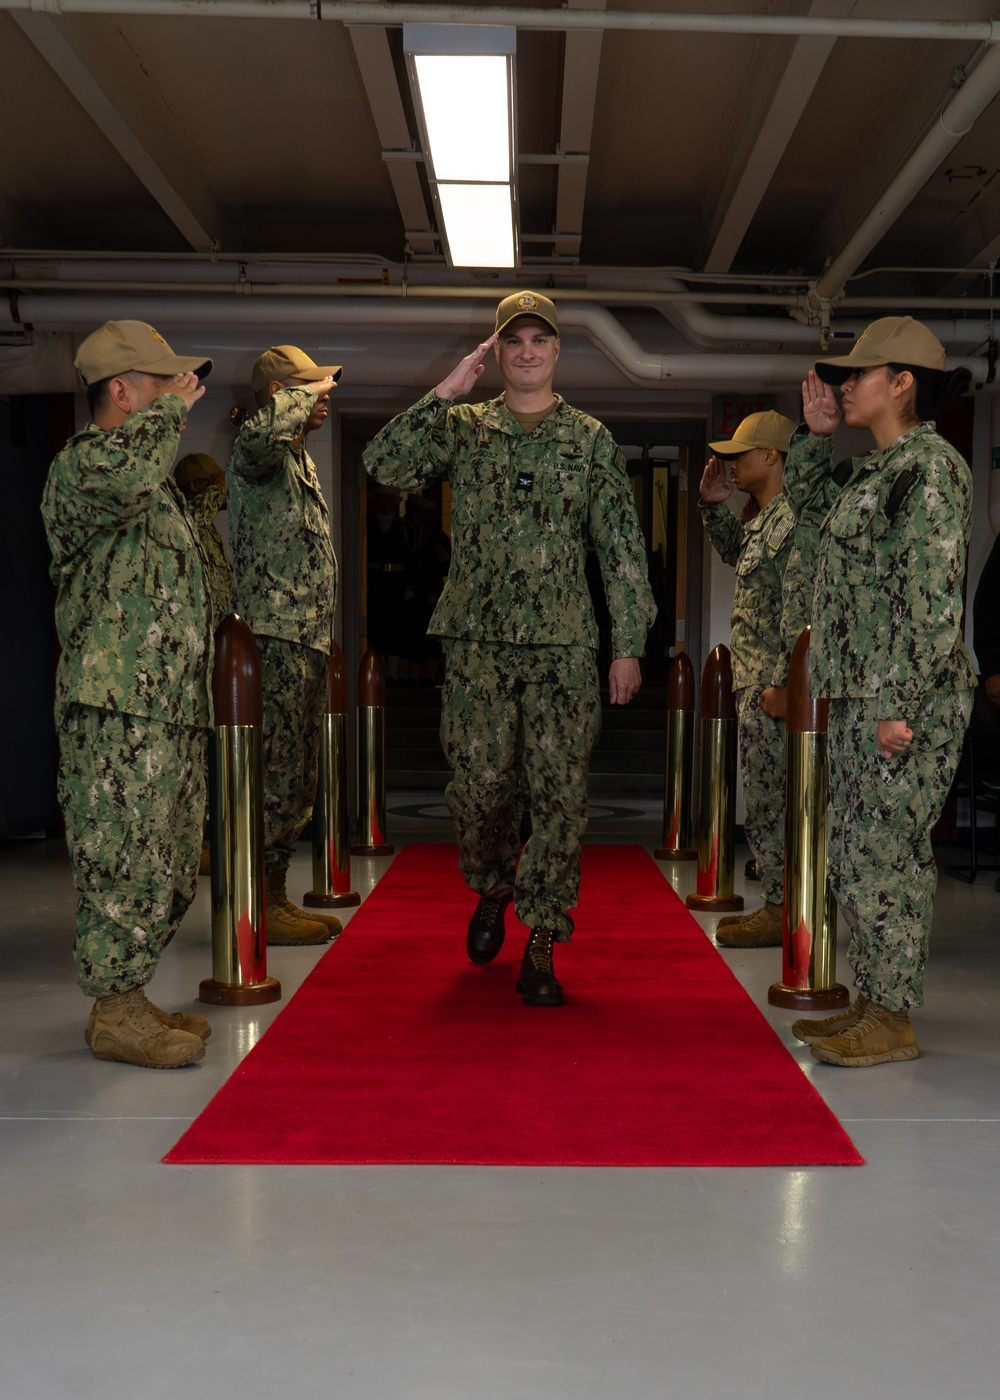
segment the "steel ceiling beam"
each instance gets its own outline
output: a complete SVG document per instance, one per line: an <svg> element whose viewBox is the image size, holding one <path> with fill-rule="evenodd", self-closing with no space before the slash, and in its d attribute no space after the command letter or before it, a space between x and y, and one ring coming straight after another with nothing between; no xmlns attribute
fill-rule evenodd
<svg viewBox="0 0 1000 1400"><path fill-rule="evenodd" d="M195 251L211 251L236 240L228 221L208 187L197 172L197 159L186 137L161 103L154 114L146 105L133 103L128 111L114 102L55 22L44 13L13 13L13 20L171 220ZM150 79L142 72L142 90L152 96ZM137 62L123 46L120 57L122 62Z"/></svg>
<svg viewBox="0 0 1000 1400"><path fill-rule="evenodd" d="M736 174L736 183L720 202L713 223L710 248L704 263L705 271L727 271L732 266L743 240L817 84L836 41L832 36L798 36L763 119L757 124L749 149L737 151L731 169ZM837 17L852 8L853 0L813 0L809 17Z"/></svg>
<svg viewBox="0 0 1000 1400"><path fill-rule="evenodd" d="M602 32L571 30L565 37L562 97L558 143L558 153L575 158L559 165L556 180L555 236L552 251L556 257L579 257L599 71L603 39ZM587 0L568 0L570 9L581 9ZM603 10L604 0L599 1Z"/></svg>
<svg viewBox="0 0 1000 1400"><path fill-rule="evenodd" d="M414 149L399 89L386 30L379 26L346 26L353 46L363 86L379 139L385 164L401 216L407 240L413 252L433 254L437 251L437 240L427 207L417 165L423 154Z"/></svg>

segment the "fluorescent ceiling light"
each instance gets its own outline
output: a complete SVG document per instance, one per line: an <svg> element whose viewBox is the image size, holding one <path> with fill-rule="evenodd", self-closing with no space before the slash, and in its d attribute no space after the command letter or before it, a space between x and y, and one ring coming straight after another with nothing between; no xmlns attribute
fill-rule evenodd
<svg viewBox="0 0 1000 1400"><path fill-rule="evenodd" d="M444 25L404 23L404 43L430 187L448 260L454 266L515 267L517 260L513 74L516 33L514 28L476 24Z"/></svg>
<svg viewBox="0 0 1000 1400"><path fill-rule="evenodd" d="M476 184L442 183L438 188L438 199L446 230L451 263L457 267L513 267L515 263L515 249L511 187L505 184Z"/></svg>
<svg viewBox="0 0 1000 1400"><path fill-rule="evenodd" d="M506 58L501 56L447 56L418 56L414 59L434 175L438 181L511 181Z"/></svg>

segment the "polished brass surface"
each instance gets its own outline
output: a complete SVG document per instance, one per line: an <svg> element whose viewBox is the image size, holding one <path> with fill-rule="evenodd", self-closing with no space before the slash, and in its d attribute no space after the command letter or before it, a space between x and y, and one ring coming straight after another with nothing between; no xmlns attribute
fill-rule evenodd
<svg viewBox="0 0 1000 1400"><path fill-rule="evenodd" d="M825 732L790 732L787 736L785 852L785 890L783 984L791 988L823 990L834 986L836 957L836 905L828 886L828 862L827 858L829 785Z"/></svg>
<svg viewBox="0 0 1000 1400"><path fill-rule="evenodd" d="M212 742L210 776L213 981L234 987L266 982L266 944L264 878L264 840L261 730L258 725L226 725L217 727Z"/></svg>
<svg viewBox="0 0 1000 1400"><path fill-rule="evenodd" d="M361 896L350 889L350 870L347 759L347 716L343 713L326 713L321 730L318 785L312 820L312 869L313 887L302 900L306 906L358 904Z"/></svg>
<svg viewBox="0 0 1000 1400"><path fill-rule="evenodd" d="M693 822L691 810L692 800L694 725L694 715L686 710L672 709L667 711L663 845L656 852L657 858L694 859L696 854L692 847Z"/></svg>
<svg viewBox="0 0 1000 1400"><path fill-rule="evenodd" d="M811 629L806 627L794 646L789 670L786 731L785 847L782 981L768 988L768 1003L790 1009L824 1011L848 1005L849 991L835 981L836 945L836 904L828 883L828 812L829 794L827 748L828 699L813 695L811 660Z"/></svg>
<svg viewBox="0 0 1000 1400"><path fill-rule="evenodd" d="M358 712L358 843L352 849L354 853L366 855L391 854L393 849L387 840L385 762L385 711L382 705L360 706Z"/></svg>
<svg viewBox="0 0 1000 1400"><path fill-rule="evenodd" d="M701 718L700 724L699 795L697 817L697 892L687 899L688 907L713 910L743 909L743 898L734 894L735 854L735 811L737 728L735 718Z"/></svg>

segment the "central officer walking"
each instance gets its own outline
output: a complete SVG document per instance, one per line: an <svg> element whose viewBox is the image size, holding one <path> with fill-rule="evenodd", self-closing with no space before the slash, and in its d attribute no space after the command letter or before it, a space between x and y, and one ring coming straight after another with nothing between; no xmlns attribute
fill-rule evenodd
<svg viewBox="0 0 1000 1400"><path fill-rule="evenodd" d="M585 576L588 538L598 554L612 625L611 704L628 704L641 685L639 660L655 613L643 542L623 457L604 425L566 404L551 387L560 349L556 308L548 298L527 291L505 298L498 307L495 331L428 394L384 428L365 451L365 467L378 482L414 490L443 475L452 488L452 557L448 578L428 631L443 638L446 660L441 740L454 776L445 793L456 825L462 874L480 899L468 929L467 951L473 963L489 963L501 949L508 903L529 930L516 989L529 1006L559 1006L566 1000L553 966L552 944L570 940L579 886L580 842L586 825L588 765L601 718L596 661L598 630ZM494 348L504 388L502 396L477 406L453 403L473 389ZM522 759L530 787L532 832L520 857L513 805Z"/></svg>

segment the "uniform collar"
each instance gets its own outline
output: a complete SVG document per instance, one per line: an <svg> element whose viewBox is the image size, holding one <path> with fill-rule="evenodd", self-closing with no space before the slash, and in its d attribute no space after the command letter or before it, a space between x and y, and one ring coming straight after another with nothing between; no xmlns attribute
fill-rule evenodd
<svg viewBox="0 0 1000 1400"><path fill-rule="evenodd" d="M512 435L523 436L524 432L516 417L511 413L502 395L484 404L483 422L492 429ZM567 407L564 399L556 392L556 405L550 414L533 431L532 435L536 434L543 440L552 435L551 431L558 423Z"/></svg>

